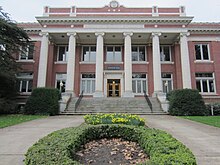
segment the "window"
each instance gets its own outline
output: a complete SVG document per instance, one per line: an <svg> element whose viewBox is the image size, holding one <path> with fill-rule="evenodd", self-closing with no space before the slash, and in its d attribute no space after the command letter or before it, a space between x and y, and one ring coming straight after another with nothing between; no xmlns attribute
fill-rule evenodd
<svg viewBox="0 0 220 165"><path fill-rule="evenodd" d="M163 93L167 93L171 91L173 89L172 74L168 73L162 73L161 77L162 75L162 83Z"/></svg>
<svg viewBox="0 0 220 165"><path fill-rule="evenodd" d="M19 73L17 74L18 84L18 88L19 92L32 92L33 84L33 73Z"/></svg>
<svg viewBox="0 0 220 165"><path fill-rule="evenodd" d="M108 62L120 62L122 61L122 57L121 48L120 46L109 46L107 47L106 60Z"/></svg>
<svg viewBox="0 0 220 165"><path fill-rule="evenodd" d="M215 92L215 88L214 77L213 73L197 73L195 74L196 78L196 88L200 91L198 92L205 93L213 93Z"/></svg>
<svg viewBox="0 0 220 165"><path fill-rule="evenodd" d="M133 93L138 94L143 94L145 90L146 92L147 93L148 93L147 88L147 83L146 74L132 74L132 89Z"/></svg>
<svg viewBox="0 0 220 165"><path fill-rule="evenodd" d="M171 61L171 46L160 46L160 60L163 61Z"/></svg>
<svg viewBox="0 0 220 165"><path fill-rule="evenodd" d="M83 54L82 57L82 61L87 62L95 62L96 60L96 47L94 46L83 46L83 52L82 50Z"/></svg>
<svg viewBox="0 0 220 165"><path fill-rule="evenodd" d="M66 62L67 60L67 58L68 46L58 46L57 61L61 61Z"/></svg>
<svg viewBox="0 0 220 165"><path fill-rule="evenodd" d="M145 46L132 46L132 61L145 61Z"/></svg>
<svg viewBox="0 0 220 165"><path fill-rule="evenodd" d="M66 80L66 74L65 73L63 74L59 73L57 74L56 75L56 84L55 84L57 89L61 92L63 92L61 93L65 92Z"/></svg>
<svg viewBox="0 0 220 165"><path fill-rule="evenodd" d="M33 60L34 50L34 43L31 43L31 44L26 47L27 48L22 47L21 53L19 59L20 60Z"/></svg>
<svg viewBox="0 0 220 165"><path fill-rule="evenodd" d="M206 60L210 60L209 45L207 44L196 44L195 46L195 50L196 60L203 60L201 61Z"/></svg>
<svg viewBox="0 0 220 165"><path fill-rule="evenodd" d="M82 74L81 77L81 93L83 90L84 94L91 94L95 92L95 74Z"/></svg>

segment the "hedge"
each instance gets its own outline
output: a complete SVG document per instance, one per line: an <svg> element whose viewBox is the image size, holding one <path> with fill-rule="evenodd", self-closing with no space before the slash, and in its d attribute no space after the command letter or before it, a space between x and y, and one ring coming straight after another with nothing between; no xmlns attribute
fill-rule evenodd
<svg viewBox="0 0 220 165"><path fill-rule="evenodd" d="M151 129L144 127L138 127L127 125L118 125L113 124L109 125L82 125L78 127L74 128L68 128L57 131L52 133L45 137L41 139L28 150L26 154L25 165L58 165L76 165L81 164L76 161L74 156L76 152L80 149L80 146L92 140L104 138L115 138L119 137L130 141L138 142L145 152L150 156L150 160L145 163L151 165L189 165L196 165L196 161L194 156L191 151L187 148L181 143L175 139L170 135L164 132L159 130Z"/></svg>
<svg viewBox="0 0 220 165"><path fill-rule="evenodd" d="M54 115L58 114L59 110L59 104L58 102L60 98L60 93L58 89L52 88L38 88L34 89L31 95L28 99L24 109L24 113L26 114L30 114L32 115L37 114L50 115Z"/></svg>
<svg viewBox="0 0 220 165"><path fill-rule="evenodd" d="M169 101L169 110L168 110L171 115L182 116L201 116L208 115L208 112L203 99L198 90L188 89L182 89L180 90L174 90L167 94L167 98Z"/></svg>

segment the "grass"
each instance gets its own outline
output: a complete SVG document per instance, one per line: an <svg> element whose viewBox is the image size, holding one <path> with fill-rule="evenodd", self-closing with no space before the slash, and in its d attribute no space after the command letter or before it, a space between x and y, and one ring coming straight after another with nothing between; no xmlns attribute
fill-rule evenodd
<svg viewBox="0 0 220 165"><path fill-rule="evenodd" d="M32 115L3 115L1 116L0 117L0 128L2 128L14 125L25 122L41 118L44 118L48 116Z"/></svg>
<svg viewBox="0 0 220 165"><path fill-rule="evenodd" d="M220 129L220 116L185 116L181 118L187 119L198 122L212 126L219 127Z"/></svg>

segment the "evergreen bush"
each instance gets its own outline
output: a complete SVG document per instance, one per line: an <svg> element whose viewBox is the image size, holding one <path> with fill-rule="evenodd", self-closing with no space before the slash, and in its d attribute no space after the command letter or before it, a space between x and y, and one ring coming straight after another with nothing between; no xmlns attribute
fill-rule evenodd
<svg viewBox="0 0 220 165"><path fill-rule="evenodd" d="M182 116L201 116L208 115L208 112L203 99L198 90L188 89L182 89L180 90L175 90L170 93L168 93L167 98L169 101L169 112L171 115Z"/></svg>
<svg viewBox="0 0 220 165"><path fill-rule="evenodd" d="M60 98L60 93L58 89L52 88L38 88L34 89L31 95L28 99L24 109L24 113L27 114L31 114L31 115L35 114L50 115L54 115L58 114L59 110L59 104L58 102Z"/></svg>

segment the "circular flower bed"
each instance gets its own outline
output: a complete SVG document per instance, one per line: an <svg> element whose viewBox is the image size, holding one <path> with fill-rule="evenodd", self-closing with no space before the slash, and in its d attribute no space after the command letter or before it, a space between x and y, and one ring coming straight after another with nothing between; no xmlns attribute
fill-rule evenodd
<svg viewBox="0 0 220 165"><path fill-rule="evenodd" d="M147 163L148 164L165 165L163 164L188 165L196 165L196 161L194 156L188 148L168 134L164 132L159 130L151 129L144 127L138 127L126 125L116 125L114 124L110 125L107 124L103 125L82 125L78 127L72 128L68 128L57 131L52 133L45 137L41 139L29 149L26 155L25 164L32 165L59 165L76 165L80 163L76 161L76 157L74 156L81 146L92 140L106 138L121 138L125 140L136 142L138 143L147 155L149 155L150 159Z"/></svg>

